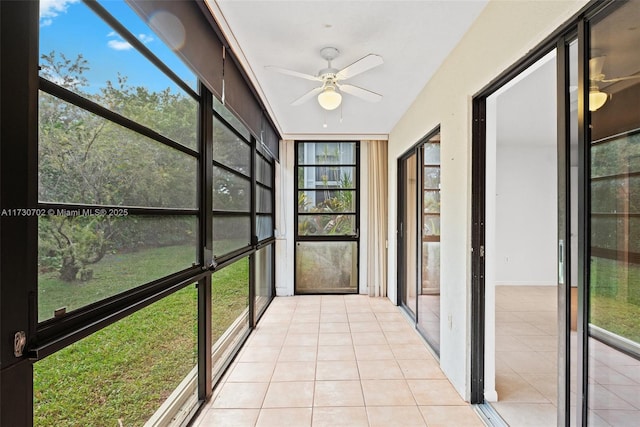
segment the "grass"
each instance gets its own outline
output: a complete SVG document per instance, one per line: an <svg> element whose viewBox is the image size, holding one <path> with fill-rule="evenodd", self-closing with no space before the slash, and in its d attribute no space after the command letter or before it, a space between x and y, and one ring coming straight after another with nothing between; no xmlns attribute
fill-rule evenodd
<svg viewBox="0 0 640 427"><path fill-rule="evenodd" d="M619 261L600 258L593 258L591 266L591 281L590 322L595 325L640 344L640 266L635 264L629 264Z"/></svg>
<svg viewBox="0 0 640 427"><path fill-rule="evenodd" d="M184 269L190 267L196 258L196 247L188 246L171 246L147 249L128 253L108 254L98 263L89 266L93 271L93 279L85 282L79 281L70 283L60 280L57 272L40 273L38 280L38 296L39 322L53 317L54 310L65 306L68 312L114 295L140 285Z"/></svg>
<svg viewBox="0 0 640 427"><path fill-rule="evenodd" d="M197 363L197 290L193 284L142 310L34 364L34 426L118 426L120 421L126 427L143 425ZM214 342L248 305L248 258L233 264L214 274L213 309ZM166 250L151 249L127 256L126 269L134 269L136 260L140 259L140 269L166 268L165 265L175 265L182 249L174 248L177 255L168 248L161 248ZM98 279L103 283L118 283L120 278L119 260L111 258L103 260ZM72 296L78 291L67 285L68 292ZM64 293L59 290L61 299Z"/></svg>

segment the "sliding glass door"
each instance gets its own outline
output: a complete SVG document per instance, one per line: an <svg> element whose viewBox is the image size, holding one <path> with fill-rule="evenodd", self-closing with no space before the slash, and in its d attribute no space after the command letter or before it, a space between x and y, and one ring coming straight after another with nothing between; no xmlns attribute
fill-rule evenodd
<svg viewBox="0 0 640 427"><path fill-rule="evenodd" d="M640 274L640 103L640 32L637 25L640 20L640 2L629 2L595 16L589 23L589 53L587 70L589 74L588 121L586 144L588 216L585 221L590 229L585 247L588 272L586 284L587 306L586 345L588 365L587 386L588 423L606 423L610 425L637 425L640 415Z"/></svg>
<svg viewBox="0 0 640 427"><path fill-rule="evenodd" d="M398 219L398 292L401 304L414 320L418 329L437 354L440 346L440 132L437 128L399 159L398 172Z"/></svg>

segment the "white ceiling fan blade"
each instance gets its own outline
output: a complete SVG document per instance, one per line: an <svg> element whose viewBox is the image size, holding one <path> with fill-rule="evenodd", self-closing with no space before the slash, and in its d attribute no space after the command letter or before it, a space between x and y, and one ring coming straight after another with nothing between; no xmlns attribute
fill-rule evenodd
<svg viewBox="0 0 640 427"><path fill-rule="evenodd" d="M338 86L340 90L346 93L360 98L370 102L376 102L380 101L383 97L379 94L357 86L346 84L342 84Z"/></svg>
<svg viewBox="0 0 640 427"><path fill-rule="evenodd" d="M265 69L296 77L303 78L308 80L317 81L322 81L322 79L316 76L299 72L278 67L274 66L265 66Z"/></svg>
<svg viewBox="0 0 640 427"><path fill-rule="evenodd" d="M609 83L623 81L636 79L640 79L640 75L632 75L630 76L622 77L610 79L605 79L599 80L602 82Z"/></svg>
<svg viewBox="0 0 640 427"><path fill-rule="evenodd" d="M322 86L315 88L306 93L299 98L295 100L290 104L293 106L298 106L312 98L323 90Z"/></svg>
<svg viewBox="0 0 640 427"><path fill-rule="evenodd" d="M337 80L345 80L366 71L383 64L383 60L381 56L373 54L370 54L366 56L339 71L336 75Z"/></svg>

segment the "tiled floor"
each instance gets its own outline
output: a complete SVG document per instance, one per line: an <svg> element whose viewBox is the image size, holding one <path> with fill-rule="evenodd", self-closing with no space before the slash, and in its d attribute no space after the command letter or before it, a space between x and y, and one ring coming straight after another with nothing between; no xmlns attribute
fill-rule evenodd
<svg viewBox="0 0 640 427"><path fill-rule="evenodd" d="M499 401L491 404L510 426L552 426L556 425L557 375L557 288L553 286L496 286L496 387Z"/></svg>
<svg viewBox="0 0 640 427"><path fill-rule="evenodd" d="M557 336L556 287L514 286L497 286L496 291L496 385L499 401L491 404L511 427L528 426L556 426L557 384ZM640 362L594 339L590 339L590 383L589 426L640 426ZM572 402L575 406L576 371L574 361L572 372ZM577 341L575 331L572 335L571 361L577 359L576 345ZM575 426L575 407L570 415Z"/></svg>
<svg viewBox="0 0 640 427"><path fill-rule="evenodd" d="M484 426L469 404L464 402L448 381L422 340L397 308L387 299L356 295L333 296L301 296L276 298L214 393L212 399L193 426L279 426L328 426L332 427L383 426Z"/></svg>

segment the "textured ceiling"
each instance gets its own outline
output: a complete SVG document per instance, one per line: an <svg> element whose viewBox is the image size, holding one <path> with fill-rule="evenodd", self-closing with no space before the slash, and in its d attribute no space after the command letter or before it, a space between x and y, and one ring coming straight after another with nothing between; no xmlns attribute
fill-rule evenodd
<svg viewBox="0 0 640 427"><path fill-rule="evenodd" d="M486 4L485 0L461 1L450 0L434 1L417 0L411 1L287 1L205 0L256 87L284 137L311 137L386 136L405 112L430 78L467 30ZM370 53L382 55L384 64L345 81L381 94L384 99L373 104L344 93L341 109L325 112L313 98L299 106L292 106L291 102L315 87L319 83L266 70L264 66L276 66L314 75L327 65L318 52L325 46L337 47L341 55L333 61L333 68L341 69Z"/></svg>

